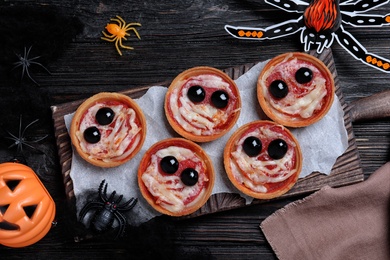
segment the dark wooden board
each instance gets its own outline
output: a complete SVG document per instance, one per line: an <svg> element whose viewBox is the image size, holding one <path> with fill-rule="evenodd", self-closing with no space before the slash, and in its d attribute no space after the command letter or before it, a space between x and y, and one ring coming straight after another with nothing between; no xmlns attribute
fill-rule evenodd
<svg viewBox="0 0 390 260"><path fill-rule="evenodd" d="M352 127L352 120L350 114L350 108L346 103L343 96L333 59L332 52L329 49L318 56L315 52L310 54L315 55L325 63L333 74L335 80L336 92L344 111L344 117L345 125L348 135L349 146L343 155L338 158L330 174L326 175L318 172L315 172L310 175L300 179L290 191L278 198L284 198L309 193L317 190L326 185L337 187L355 183L364 180L364 175L361 167L359 154L357 148ZM54 122L55 135L66 194L71 203L74 203L75 196L73 190L73 183L70 174L72 159L72 149L69 136L65 124L64 119L64 115L74 112L83 100L79 100L68 103L52 106L52 115ZM217 212L246 206L245 200L237 194L223 193L212 195L208 202L200 209L187 217L193 217ZM251 63L222 70L232 78L236 79L258 63ZM134 98L142 96L150 86L145 86L121 92ZM158 83L158 85L168 86L169 82ZM263 201L255 200L251 203L259 203Z"/></svg>

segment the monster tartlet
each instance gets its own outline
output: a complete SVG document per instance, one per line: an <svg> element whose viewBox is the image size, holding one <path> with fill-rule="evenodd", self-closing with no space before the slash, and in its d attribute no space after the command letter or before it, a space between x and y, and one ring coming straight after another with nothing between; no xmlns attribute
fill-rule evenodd
<svg viewBox="0 0 390 260"><path fill-rule="evenodd" d="M237 120L239 116L241 107L241 101L238 89L234 81L225 73L217 69L209 67L196 67L187 70L178 75L172 82L165 96L165 113L169 123L176 132L181 136L196 142L206 142L214 140L224 135L230 130Z"/></svg>
<svg viewBox="0 0 390 260"><path fill-rule="evenodd" d="M322 61L308 54L296 52L292 52L277 56L269 61L265 66L258 79L257 86L257 92L258 100L263 110L268 117L274 121L283 125L293 127L302 127L310 125L318 121L329 111L334 99L334 82L333 75Z"/></svg>
<svg viewBox="0 0 390 260"><path fill-rule="evenodd" d="M302 166L302 155L300 147L297 141L288 129L271 121L261 120L252 122L242 126L230 137L224 150L224 164L228 177L235 187L246 195L259 199L269 199L277 197L289 191L296 182L299 176Z"/></svg>
<svg viewBox="0 0 390 260"><path fill-rule="evenodd" d="M146 133L146 121L143 113L139 106L129 97L125 95L117 93L107 93L105 92L94 95L83 102L76 111L72 120L70 131L70 135L73 146L81 157L92 164L101 167L113 167L118 166L133 158L141 148L145 139Z"/></svg>
<svg viewBox="0 0 390 260"><path fill-rule="evenodd" d="M189 140L182 138L170 138L161 141L150 147L141 160L138 172L138 182L142 195L151 206L159 212L171 216L182 216L190 214L194 212L204 205L211 195L214 184L215 175L213 166L210 159L200 146Z"/></svg>

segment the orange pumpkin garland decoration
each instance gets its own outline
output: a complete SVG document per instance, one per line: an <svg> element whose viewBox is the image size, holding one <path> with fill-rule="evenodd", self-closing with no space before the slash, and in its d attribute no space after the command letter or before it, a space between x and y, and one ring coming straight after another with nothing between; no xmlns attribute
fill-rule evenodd
<svg viewBox="0 0 390 260"><path fill-rule="evenodd" d="M36 243L46 235L50 229L55 216L55 204L49 193L31 168L19 163L8 162L0 164L0 244L11 247L24 247Z"/></svg>

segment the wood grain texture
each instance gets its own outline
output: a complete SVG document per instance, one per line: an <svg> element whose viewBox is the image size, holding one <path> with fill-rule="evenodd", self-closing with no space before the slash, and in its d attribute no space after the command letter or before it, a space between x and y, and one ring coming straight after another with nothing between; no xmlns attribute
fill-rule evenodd
<svg viewBox="0 0 390 260"><path fill-rule="evenodd" d="M10 145L6 130L17 134L19 123L19 115L23 115L23 125L38 119L37 123L25 132L28 137L48 136L35 146L42 152L25 149L23 157L36 172L56 202L58 224L38 243L26 248L12 249L0 245L0 256L5 259L81 259L128 259L130 255L135 259L277 259L258 226L260 222L285 205L306 195L299 195L208 215L176 221L163 217L157 218L139 228L129 227L124 238L114 241L104 235L78 243L74 243L74 234L83 232L85 228L77 222L72 203L68 202L63 183L62 166L70 157L59 155L58 140L69 138L65 135L55 136L51 107L70 102L77 102L101 91L115 91L120 92L171 80L180 72L188 68L203 65L225 69L269 59L283 52L303 50L298 34L269 41L243 41L232 38L222 29L226 25L266 27L288 19L295 19L299 14L284 12L260 0L217 0L139 1L97 0L91 1L69 0L1 1L0 31L8 30L24 35L18 28L17 22L23 22L28 15L17 13L22 6L42 10L47 7L55 7L61 14L79 19L84 30L73 38L57 58L49 61L39 59L50 71L52 75L31 66L32 77L41 85L36 86L26 78L20 80L21 70L8 71L12 64L0 65L0 161L7 161L13 158L16 152ZM365 65L354 59L335 40L331 47L341 89L347 109L354 102L389 89L390 75ZM366 178L389 159L390 143L390 118L351 122L363 173ZM136 39L133 35L125 42L135 50L123 50L123 57L117 54L114 45L100 40L101 32L112 16L120 15L128 22L139 22L143 25L139 29L141 40ZM345 23L344 28L350 33L371 53L390 58L390 26L356 28ZM386 4L367 13L372 14L390 14L390 5ZM10 58L23 51L17 47L26 43L22 41L10 48ZM55 33L67 28L65 24L44 32ZM11 34L3 33L2 43L6 43ZM348 160L339 166L345 170L350 168ZM45 41L47 37L35 39L35 44ZM10 9L16 10L10 20ZM47 22L54 27L53 20ZM141 96L143 91L133 94ZM32 53L38 56L46 53Z"/></svg>
<svg viewBox="0 0 390 260"><path fill-rule="evenodd" d="M316 172L304 178L300 178L290 191L278 198L279 199L309 193L317 190L326 185L337 187L351 184L364 180L364 175L360 163L360 159L355 141L350 114L350 108L346 105L339 83L337 72L334 63L331 51L327 50L318 56L314 51L311 55L315 55L327 65L333 75L335 82L335 91L345 112L344 121L348 136L349 147L343 155L338 158L330 174L328 175ZM73 203L74 199L73 182L70 176L72 153L72 149L64 120L65 115L74 112L83 100L52 106L53 117L55 133L64 182L65 191L69 200ZM245 201L238 194L221 193L212 195L208 202L201 209L185 218L193 217L246 206ZM249 64L232 67L223 71L234 80L241 76L257 63L251 63ZM123 91L122 93L135 98L145 93L148 88L147 86ZM159 85L168 86L170 82L166 82ZM262 201L256 200L252 204L260 203Z"/></svg>

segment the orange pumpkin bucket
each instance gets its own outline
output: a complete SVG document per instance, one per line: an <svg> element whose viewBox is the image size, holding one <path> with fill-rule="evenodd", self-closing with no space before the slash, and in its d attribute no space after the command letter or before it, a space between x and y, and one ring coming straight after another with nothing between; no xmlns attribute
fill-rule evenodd
<svg viewBox="0 0 390 260"><path fill-rule="evenodd" d="M35 243L44 237L50 229L55 216L55 205L53 200L50 195L33 170L27 166L19 163L13 163L9 162L0 164L0 244L11 247L24 247Z"/></svg>

